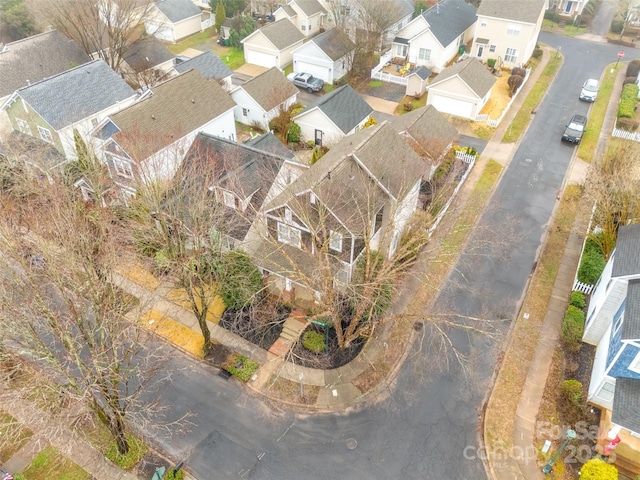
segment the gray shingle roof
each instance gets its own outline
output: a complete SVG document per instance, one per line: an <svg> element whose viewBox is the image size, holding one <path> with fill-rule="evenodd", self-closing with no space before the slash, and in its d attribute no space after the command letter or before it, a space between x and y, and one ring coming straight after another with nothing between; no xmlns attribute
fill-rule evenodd
<svg viewBox="0 0 640 480"><path fill-rule="evenodd" d="M329 58L334 61L338 60L349 53L354 50L355 46L348 36L344 34L337 28L333 28L313 38L311 42L315 43L322 51L326 53Z"/></svg>
<svg viewBox="0 0 640 480"><path fill-rule="evenodd" d="M458 137L458 132L435 107L429 105L394 118L391 122L391 126L399 133L407 131L417 142L423 142L428 149L429 143L436 141L444 141L448 144Z"/></svg>
<svg viewBox="0 0 640 480"><path fill-rule="evenodd" d="M140 38L128 47L123 56L124 61L136 72L142 72L150 68L152 68L175 58L164 44L153 36Z"/></svg>
<svg viewBox="0 0 640 480"><path fill-rule="evenodd" d="M640 280L630 280L628 283L625 307L624 318L621 335L622 340L640 340Z"/></svg>
<svg viewBox="0 0 640 480"><path fill-rule="evenodd" d="M58 130L97 113L117 103L135 95L134 90L115 72L103 60L95 60L27 87L22 88L16 92L35 109L41 117L51 125L54 129Z"/></svg>
<svg viewBox="0 0 640 480"><path fill-rule="evenodd" d="M612 412L612 421L616 424L640 434L640 380L627 378L617 378L615 388Z"/></svg>
<svg viewBox="0 0 640 480"><path fill-rule="evenodd" d="M429 24L432 32L441 45L445 47L455 40L476 21L476 11L474 7L463 0L443 0L421 14ZM513 1L512 3L512 9L517 10L517 8L513 8Z"/></svg>
<svg viewBox="0 0 640 480"><path fill-rule="evenodd" d="M176 23L197 15L201 14L201 9L190 0L161 0L154 3L154 4L172 23Z"/></svg>
<svg viewBox="0 0 640 480"><path fill-rule="evenodd" d="M33 36L14 42L5 45L5 51L0 52L0 98L9 95L20 88L60 73L74 67L91 61L90 57L75 43L63 36L60 32L55 30Z"/></svg>
<svg viewBox="0 0 640 480"><path fill-rule="evenodd" d="M258 31L262 33L278 50L283 50L298 42L302 41L305 37L288 18L285 18L260 28Z"/></svg>
<svg viewBox="0 0 640 480"><path fill-rule="evenodd" d="M293 0L307 16L310 17L319 13L328 13L318 0Z"/></svg>
<svg viewBox="0 0 640 480"><path fill-rule="evenodd" d="M244 143L245 145L289 159L294 159L295 157L292 151L287 148L274 134L270 132L256 137Z"/></svg>
<svg viewBox="0 0 640 480"><path fill-rule="evenodd" d="M488 91L492 88L496 81L495 77L475 58L470 58L457 62L441 71L427 88L427 90L436 85L456 76L463 80L472 90L480 98L484 97Z"/></svg>
<svg viewBox="0 0 640 480"><path fill-rule="evenodd" d="M173 78L153 88L153 95L109 117L122 132L115 137L129 153L134 153L138 161L143 160L187 134L196 130L215 118L234 107L235 103L227 92L215 81L205 79L195 69ZM131 148L131 143L135 143L135 148ZM224 132L230 134L236 132Z"/></svg>
<svg viewBox="0 0 640 480"><path fill-rule="evenodd" d="M640 223L621 226L618 231L614 261L612 272L612 277L616 277L634 275L640 274Z"/></svg>
<svg viewBox="0 0 640 480"><path fill-rule="evenodd" d="M288 16L290 18L297 16L297 14L295 10L289 5L284 5L282 8L283 10Z"/></svg>
<svg viewBox="0 0 640 480"><path fill-rule="evenodd" d="M367 118L373 113L373 109L364 100L351 86L347 84L334 90L327 94L320 97L295 117L301 116L316 108L320 109L342 132L346 134L358 125L363 119Z"/></svg>
<svg viewBox="0 0 640 480"><path fill-rule="evenodd" d="M478 15L489 17L511 20L527 23L535 24L540 16L546 5L546 0L518 0L517 5L515 9L513 0L482 0L477 12Z"/></svg>
<svg viewBox="0 0 640 480"><path fill-rule="evenodd" d="M226 78L232 75L233 73L230 68L211 51L208 51L204 53L174 66L174 68L178 73L183 73L191 69L195 69L199 71L201 75L208 79L214 79L218 80Z"/></svg>
<svg viewBox="0 0 640 480"><path fill-rule="evenodd" d="M278 68L272 66L272 68L258 76L246 82L241 87L267 112L276 107L289 98L298 93L298 89L290 82L286 78Z"/></svg>
<svg viewBox="0 0 640 480"><path fill-rule="evenodd" d="M411 75L416 75L422 79L422 80L426 80L430 77L432 73L430 69L429 69L425 66L419 66L415 71L410 74Z"/></svg>
<svg viewBox="0 0 640 480"><path fill-rule="evenodd" d="M392 17L393 23L397 22L406 17L413 14L415 9L414 4L412 0L394 0L398 7L392 7L389 13Z"/></svg>

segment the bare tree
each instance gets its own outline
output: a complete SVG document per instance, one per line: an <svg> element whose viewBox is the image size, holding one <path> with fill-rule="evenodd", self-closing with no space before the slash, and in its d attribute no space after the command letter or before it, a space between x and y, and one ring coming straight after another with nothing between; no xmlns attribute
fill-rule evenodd
<svg viewBox="0 0 640 480"><path fill-rule="evenodd" d="M60 0L52 2L39 2L32 8L42 10L41 15L57 29L80 45L88 55L103 59L114 71L119 71L124 53L135 40L140 37L144 30L144 21L152 16L152 2L148 0L96 0L92 1L78 0Z"/></svg>
<svg viewBox="0 0 640 480"><path fill-rule="evenodd" d="M157 351L143 338L144 334L137 324L124 318L130 311L136 319L137 301L123 292L110 281L110 273L121 260L122 250L127 244L128 233L109 209L82 201L76 190L55 180L51 182L40 182L36 188L23 188L29 192L12 210L6 210L0 221L2 280L0 287L0 338L5 349L21 362L28 362L48 376L55 385L84 402L105 424L114 438L121 453L127 453L129 446L125 434L131 421L143 425L158 421L156 404L145 402L140 394L146 392L160 381L163 366ZM32 177L24 176L14 181L34 184ZM12 193L4 190L1 194L4 203Z"/></svg>

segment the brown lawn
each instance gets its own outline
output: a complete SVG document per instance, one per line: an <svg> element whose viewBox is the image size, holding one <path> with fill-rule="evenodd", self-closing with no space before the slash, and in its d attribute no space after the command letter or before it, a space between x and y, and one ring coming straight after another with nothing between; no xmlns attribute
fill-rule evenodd
<svg viewBox="0 0 640 480"><path fill-rule="evenodd" d="M496 82L493 87L490 99L485 105L479 114L488 114L491 119L498 119L511 99L509 96L509 89L508 85L509 71L502 71L502 77L496 77Z"/></svg>

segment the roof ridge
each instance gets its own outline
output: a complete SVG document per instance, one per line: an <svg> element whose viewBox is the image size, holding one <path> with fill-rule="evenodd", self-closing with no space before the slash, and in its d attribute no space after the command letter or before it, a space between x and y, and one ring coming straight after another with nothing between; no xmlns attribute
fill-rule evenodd
<svg viewBox="0 0 640 480"><path fill-rule="evenodd" d="M5 44L5 47L9 47L16 44L30 40L34 39L36 37L47 35L51 33L56 32L60 33L57 29L54 29L36 34ZM73 40L67 39L68 41L72 41Z"/></svg>
<svg viewBox="0 0 640 480"><path fill-rule="evenodd" d="M97 62L101 62L108 66L102 59L96 59L81 65L76 66L64 71L59 73L30 84L20 88L16 90L17 92L25 90L49 80L69 73L75 70L86 67L93 64Z"/></svg>
<svg viewBox="0 0 640 480"><path fill-rule="evenodd" d="M275 153L260 149L254 147L243 143L240 143L227 139L202 131L198 134L214 141L220 141L228 144L232 146L243 148L254 152L272 157L281 160L290 162L292 160Z"/></svg>

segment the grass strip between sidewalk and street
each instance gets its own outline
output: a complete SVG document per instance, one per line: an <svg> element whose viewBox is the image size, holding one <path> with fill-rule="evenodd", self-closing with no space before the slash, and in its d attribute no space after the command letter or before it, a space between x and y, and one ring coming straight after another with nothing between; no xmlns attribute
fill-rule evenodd
<svg viewBox="0 0 640 480"><path fill-rule="evenodd" d="M605 68L605 74L601 80L597 98L590 110L589 115L589 119L577 153L578 157L586 162L591 163L597 150L598 142L605 118L617 73L613 68L614 64L612 63Z"/></svg>
<svg viewBox="0 0 640 480"><path fill-rule="evenodd" d="M88 480L93 477L78 465L62 455L55 447L47 447L39 453L20 476L26 480L41 480L45 479L58 480ZM20 475L15 477L19 479Z"/></svg>
<svg viewBox="0 0 640 480"><path fill-rule="evenodd" d="M539 336L567 242L579 210L582 187L575 185L568 185L554 217L544 248L520 311L529 313L529 318L525 320L519 316L516 320L511 333L511 340L503 358L490 399L487 405L484 420L485 445L488 451L501 446L511 446L513 439L514 425L517 408L532 359L536 349Z"/></svg>
<svg viewBox="0 0 640 480"><path fill-rule="evenodd" d="M531 116L534 111L541 102L562 63L563 59L562 55L557 54L553 52L543 71L521 106L515 117L507 129L502 139L502 143L511 143L516 142L525 131L531 120Z"/></svg>

